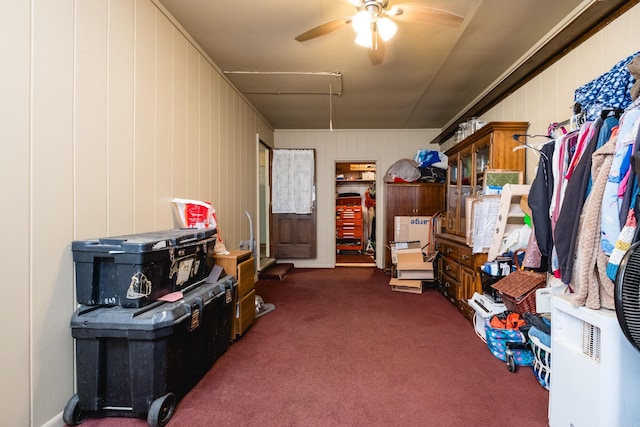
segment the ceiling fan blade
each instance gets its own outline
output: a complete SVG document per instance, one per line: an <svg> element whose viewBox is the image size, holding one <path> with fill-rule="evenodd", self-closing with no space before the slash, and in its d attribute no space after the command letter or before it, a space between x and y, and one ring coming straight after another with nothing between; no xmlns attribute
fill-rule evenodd
<svg viewBox="0 0 640 427"><path fill-rule="evenodd" d="M392 16L396 19L405 21L436 24L452 26L458 26L463 22L464 17L452 12L440 9L428 7L414 3L408 3L406 4L401 4L393 5L387 12L388 15Z"/></svg>
<svg viewBox="0 0 640 427"><path fill-rule="evenodd" d="M372 31L372 43L368 53L372 65L379 65L383 63L385 55L386 44L379 35L377 30L374 26L374 31Z"/></svg>
<svg viewBox="0 0 640 427"><path fill-rule="evenodd" d="M344 27L349 25L352 21L353 17L349 16L332 20L324 23L309 30L295 37L295 40L302 42L321 36L325 35L329 33L340 29Z"/></svg>

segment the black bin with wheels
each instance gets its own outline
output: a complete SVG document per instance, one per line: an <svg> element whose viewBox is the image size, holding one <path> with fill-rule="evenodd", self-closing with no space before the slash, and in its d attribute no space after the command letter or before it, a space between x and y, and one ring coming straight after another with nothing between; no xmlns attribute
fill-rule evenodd
<svg viewBox="0 0 640 427"><path fill-rule="evenodd" d="M77 393L68 402L62 415L68 425L77 425L86 418L109 417L125 417L146 418L151 427L165 425L172 416L176 404L208 371L228 347L235 313L233 305L237 284L233 276L226 276L214 283L195 284L178 302L157 301L141 308L82 306L76 310L71 320L72 335L76 342Z"/></svg>

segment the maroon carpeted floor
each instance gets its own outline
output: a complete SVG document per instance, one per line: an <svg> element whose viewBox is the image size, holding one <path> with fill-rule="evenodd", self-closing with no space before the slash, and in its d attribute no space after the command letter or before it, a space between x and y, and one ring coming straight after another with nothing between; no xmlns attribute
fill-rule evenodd
<svg viewBox="0 0 640 427"><path fill-rule="evenodd" d="M333 269L294 269L283 281L260 281L256 284L257 292L266 302L275 304L275 311L260 317L241 339L234 343L200 382L179 404L168 426L439 426L547 426L548 392L538 384L529 367L519 367L516 373L510 373L504 363L491 355L486 346L476 335L470 323L459 314L451 304L433 288L420 295L394 292L389 289L387 276L379 269L337 268ZM105 427L147 425L143 419L88 419L82 425Z"/></svg>

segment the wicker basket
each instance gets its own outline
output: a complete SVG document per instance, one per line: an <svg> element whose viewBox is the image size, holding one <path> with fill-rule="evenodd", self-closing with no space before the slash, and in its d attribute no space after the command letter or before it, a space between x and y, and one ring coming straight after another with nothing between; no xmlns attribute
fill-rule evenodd
<svg viewBox="0 0 640 427"><path fill-rule="evenodd" d="M546 285L546 274L532 272L524 270L516 270L491 286L499 292L507 309L522 314L526 312L536 313L536 290Z"/></svg>

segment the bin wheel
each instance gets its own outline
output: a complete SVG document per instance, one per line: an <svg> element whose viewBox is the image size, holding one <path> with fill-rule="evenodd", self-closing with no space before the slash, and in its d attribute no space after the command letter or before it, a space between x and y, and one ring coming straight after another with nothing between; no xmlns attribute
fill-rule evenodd
<svg viewBox="0 0 640 427"><path fill-rule="evenodd" d="M516 371L516 367L514 355L512 353L508 353L506 356L507 360L506 361L509 372L515 373L514 372Z"/></svg>
<svg viewBox="0 0 640 427"><path fill-rule="evenodd" d="M87 419L87 415L82 412L79 407L79 396L76 394L74 394L67 403L64 409L63 414L63 420L66 424L71 426L75 426L81 423Z"/></svg>
<svg viewBox="0 0 640 427"><path fill-rule="evenodd" d="M168 393L156 399L151 403L147 418L147 421L150 427L161 427L165 426L173 415L176 404L176 396L172 393Z"/></svg>

